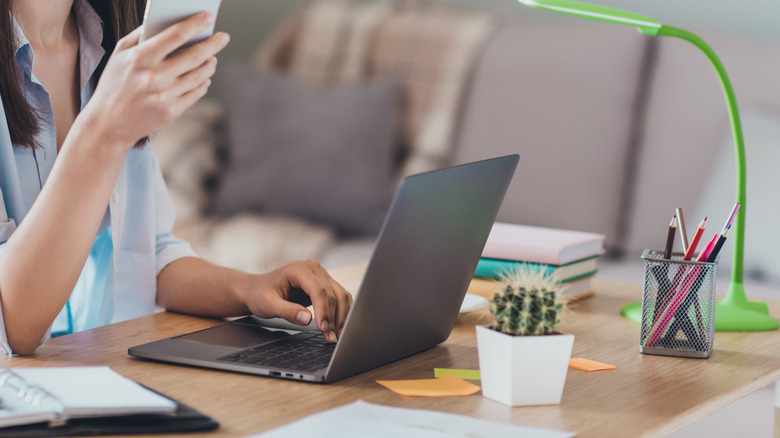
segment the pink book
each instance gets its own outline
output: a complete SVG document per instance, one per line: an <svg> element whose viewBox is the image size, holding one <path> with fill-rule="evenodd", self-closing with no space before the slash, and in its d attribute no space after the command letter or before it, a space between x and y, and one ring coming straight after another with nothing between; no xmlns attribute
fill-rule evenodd
<svg viewBox="0 0 780 438"><path fill-rule="evenodd" d="M604 235L595 233L495 222L493 226L482 254L484 258L525 261L556 265L564 264L603 253Z"/></svg>

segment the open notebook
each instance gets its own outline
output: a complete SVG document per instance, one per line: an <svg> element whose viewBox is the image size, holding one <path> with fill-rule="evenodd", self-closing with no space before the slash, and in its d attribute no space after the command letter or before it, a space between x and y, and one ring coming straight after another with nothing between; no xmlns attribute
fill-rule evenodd
<svg viewBox="0 0 780 438"><path fill-rule="evenodd" d="M60 424L70 419L147 414L164 414L173 413L177 408L176 402L145 388L137 383L118 374L107 367L47 367L45 368L26 368L0 369L0 427L6 427L37 423Z"/></svg>

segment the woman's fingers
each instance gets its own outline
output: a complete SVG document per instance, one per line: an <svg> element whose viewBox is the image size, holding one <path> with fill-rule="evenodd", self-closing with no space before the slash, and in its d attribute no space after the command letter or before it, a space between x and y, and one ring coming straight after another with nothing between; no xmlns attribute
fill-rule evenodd
<svg viewBox="0 0 780 438"><path fill-rule="evenodd" d="M115 50L121 51L122 50L126 50L138 44L143 27L139 25L139 27L135 29L124 37L119 40L116 45Z"/></svg>
<svg viewBox="0 0 780 438"><path fill-rule="evenodd" d="M187 108L188 108L200 99L206 94L211 83L211 79L207 79L207 80L200 84L195 88L189 91L183 95L179 97L179 101L178 103L182 109L176 111L179 113L183 112Z"/></svg>
<svg viewBox="0 0 780 438"><path fill-rule="evenodd" d="M212 77L216 70L217 61L216 56L203 63L198 67L182 75L174 80L174 83L169 86L165 91L171 97L176 98L184 95L208 81Z"/></svg>
<svg viewBox="0 0 780 438"><path fill-rule="evenodd" d="M301 289L310 297L314 310L314 314L318 327L329 342L336 342L344 324L352 302L352 296L326 272L316 260L311 260L304 262L296 262L289 265L286 273L287 283L292 287Z"/></svg>
<svg viewBox="0 0 780 438"><path fill-rule="evenodd" d="M172 25L158 34L144 41L144 54L152 60L162 61L170 54L181 47L200 32L209 26L214 23L215 18L211 13L203 12L194 15L182 21Z"/></svg>
<svg viewBox="0 0 780 438"><path fill-rule="evenodd" d="M345 289L334 279L330 275L326 270L322 269L322 271L326 279L331 286L336 299L336 314L335 316L336 326L335 330L338 337L340 337L350 309L352 305L353 299L352 295Z"/></svg>
<svg viewBox="0 0 780 438"><path fill-rule="evenodd" d="M230 40L229 34L220 32L211 36L205 40L189 47L162 61L164 71L168 74L174 77L180 76L200 66L205 61L213 57L223 49L227 45Z"/></svg>
<svg viewBox="0 0 780 438"><path fill-rule="evenodd" d="M334 313L329 309L331 301L328 297L328 290L326 285L315 273L315 269L312 269L312 264L317 262L308 261L306 262L295 262L289 265L289 270L287 274L290 286L299 288L305 292L310 298L314 309L314 314L317 326L323 333L326 339L330 342L335 342L335 332L331 326L332 318L328 316Z"/></svg>
<svg viewBox="0 0 780 438"><path fill-rule="evenodd" d="M309 266L313 273L319 280L322 283L326 293L326 298L328 303L327 312L327 319L329 323L328 331L326 335L333 343L336 340L339 326L339 322L337 318L338 310L338 302L333 287L330 283L325 275L325 271L318 262L309 262Z"/></svg>
<svg viewBox="0 0 780 438"><path fill-rule="evenodd" d="M179 53L172 57L160 62L159 66L150 68L153 79L149 81L150 91L166 93L166 96L177 97L187 92L213 75L216 70L216 54L223 49L229 40L228 34L220 33Z"/></svg>
<svg viewBox="0 0 780 438"><path fill-rule="evenodd" d="M311 321L311 314L304 306L312 305L317 328L321 330L325 339L329 342L336 342L342 330L352 302L352 296L323 269L316 260L294 262L264 275L249 275L253 280L249 282L241 294L243 302L252 313L262 317L280 316L294 323L305 325Z"/></svg>

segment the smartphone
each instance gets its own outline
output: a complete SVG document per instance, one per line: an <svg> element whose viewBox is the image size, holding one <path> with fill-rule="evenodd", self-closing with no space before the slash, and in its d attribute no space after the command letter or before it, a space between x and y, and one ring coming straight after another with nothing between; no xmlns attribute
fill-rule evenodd
<svg viewBox="0 0 780 438"><path fill-rule="evenodd" d="M153 37L172 25L200 12L209 12L216 18L222 0L147 0L140 41ZM205 39L214 33L214 25L212 25L202 31L181 47L178 50L196 43Z"/></svg>

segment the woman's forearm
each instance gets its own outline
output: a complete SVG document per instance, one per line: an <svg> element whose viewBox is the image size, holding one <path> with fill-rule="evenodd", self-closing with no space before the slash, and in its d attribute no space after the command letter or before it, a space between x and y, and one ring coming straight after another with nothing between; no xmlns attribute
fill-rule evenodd
<svg viewBox="0 0 780 438"><path fill-rule="evenodd" d="M248 274L228 268L218 266L199 258L191 257L185 257L174 261L164 268L157 277L157 303L166 309L189 314L218 317L235 316L250 313L241 294L250 280Z"/></svg>
<svg viewBox="0 0 780 438"><path fill-rule="evenodd" d="M24 354L33 352L66 302L76 283L91 249L129 146L107 144L90 126L90 120L82 120L74 123L48 179L30 210L6 244L0 262L0 297L8 342L14 352Z"/></svg>

